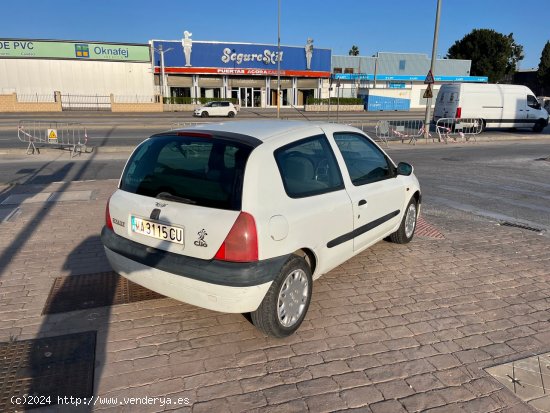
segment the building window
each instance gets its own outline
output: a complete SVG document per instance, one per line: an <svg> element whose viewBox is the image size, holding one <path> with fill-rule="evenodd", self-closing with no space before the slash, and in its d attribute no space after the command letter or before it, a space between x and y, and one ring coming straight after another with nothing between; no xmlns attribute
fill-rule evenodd
<svg viewBox="0 0 550 413"><path fill-rule="evenodd" d="M174 97L180 98L183 97L191 97L191 88L189 87L172 87L170 88L171 96Z"/></svg>
<svg viewBox="0 0 550 413"><path fill-rule="evenodd" d="M352 74L354 73L354 69L352 68L345 68L344 71L344 73L348 73Z"/></svg>
<svg viewBox="0 0 550 413"><path fill-rule="evenodd" d="M405 71L406 65L406 60L400 60L399 63L399 70L403 71L404 69Z"/></svg>
<svg viewBox="0 0 550 413"><path fill-rule="evenodd" d="M333 73L342 73L342 68L337 68L336 66L333 70Z"/></svg>

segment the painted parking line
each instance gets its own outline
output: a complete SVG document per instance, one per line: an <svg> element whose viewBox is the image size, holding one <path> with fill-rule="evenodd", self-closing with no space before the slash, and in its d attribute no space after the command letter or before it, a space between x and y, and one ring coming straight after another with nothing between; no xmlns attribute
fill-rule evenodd
<svg viewBox="0 0 550 413"><path fill-rule="evenodd" d="M439 229L429 223L421 216L417 219L417 223L415 231L415 235L428 238L439 239L445 239L445 237L439 230Z"/></svg>

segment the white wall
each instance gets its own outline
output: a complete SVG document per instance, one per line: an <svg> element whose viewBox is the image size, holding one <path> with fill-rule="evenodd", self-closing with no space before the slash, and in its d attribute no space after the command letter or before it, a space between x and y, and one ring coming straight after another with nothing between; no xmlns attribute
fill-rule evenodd
<svg viewBox="0 0 550 413"><path fill-rule="evenodd" d="M421 109L425 108L425 102L422 96L427 86L422 83L413 83L407 82L407 88L401 89L391 89L386 87L386 82L378 82L376 88L372 88L372 82L369 82L371 87L369 91L374 94L381 96L397 98L410 99L410 109ZM340 97L356 97L356 94L366 94L368 90L363 87L358 88L354 88L350 82L342 81L340 89ZM438 84L433 86L433 91L434 99L432 99L432 108L435 104L435 99L441 85ZM323 85L322 96L324 97L328 97L328 81ZM336 79L333 82L333 90L331 93L331 97L336 97L337 90L336 86ZM362 82L362 86L366 84L366 82Z"/></svg>
<svg viewBox="0 0 550 413"><path fill-rule="evenodd" d="M410 105L411 109L421 109L426 107L426 102L422 97L424 92L428 85L420 84L413 84L411 91L411 101ZM435 105L435 102L439 91L440 85L432 85L433 90L432 109Z"/></svg>
<svg viewBox="0 0 550 413"><path fill-rule="evenodd" d="M111 93L118 95L132 95L149 96L154 94L153 76L150 63L88 61L68 60L10 59L0 59L0 93L15 92L19 94L50 94L56 91L73 94L90 94L107 95Z"/></svg>

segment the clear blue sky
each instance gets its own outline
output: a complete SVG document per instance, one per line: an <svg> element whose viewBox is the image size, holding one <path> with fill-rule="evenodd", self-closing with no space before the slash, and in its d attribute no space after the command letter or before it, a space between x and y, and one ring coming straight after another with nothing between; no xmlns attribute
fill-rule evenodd
<svg viewBox="0 0 550 413"><path fill-rule="evenodd" d="M184 30L192 31L194 40L210 40L277 44L277 0L159 0L155 1L133 0L96 0L92 1L74 0L37 0L3 1L0 7L0 38L14 38L57 39L139 43L154 39L181 39ZM371 55L379 51L423 53L430 55L435 17L436 0L396 0L392 1L354 0L341 1L281 0L281 43L285 45L304 45L307 37L313 37L315 46L331 48L334 54L346 54L353 44L357 44L362 55ZM519 64L521 68L538 67L543 46L550 38L547 0L525 3L530 10L519 10L521 2L506 0L443 0L438 55L444 56L451 45L474 28L490 28L505 34L512 32L516 41L524 46L525 59Z"/></svg>

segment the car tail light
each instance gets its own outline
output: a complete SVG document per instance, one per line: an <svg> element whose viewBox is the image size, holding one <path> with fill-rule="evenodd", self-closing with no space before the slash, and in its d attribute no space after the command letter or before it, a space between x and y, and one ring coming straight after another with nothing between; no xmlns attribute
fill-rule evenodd
<svg viewBox="0 0 550 413"><path fill-rule="evenodd" d="M457 107L456 111L456 115L455 118L461 118L461 107Z"/></svg>
<svg viewBox="0 0 550 413"><path fill-rule="evenodd" d="M250 262L258 260L258 248L257 233L254 218L249 214L245 212L241 212L215 256L214 259L219 260L237 262Z"/></svg>
<svg viewBox="0 0 550 413"><path fill-rule="evenodd" d="M109 206L110 202L110 198L109 198L106 205L105 214L105 224L107 228L114 231L114 228L112 223L112 219L111 219Z"/></svg>

